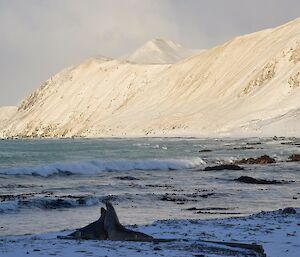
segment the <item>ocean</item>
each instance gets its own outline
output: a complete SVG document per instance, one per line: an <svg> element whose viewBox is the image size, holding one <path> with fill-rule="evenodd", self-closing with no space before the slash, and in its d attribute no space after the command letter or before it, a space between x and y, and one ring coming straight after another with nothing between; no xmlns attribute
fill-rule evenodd
<svg viewBox="0 0 300 257"><path fill-rule="evenodd" d="M289 206L300 207L300 173L299 162L289 162L288 157L292 154L300 154L300 139L294 138L201 139L195 138L155 138L125 139L110 139L0 140L0 232L1 236L30 234L78 228L98 219L104 200L111 200L116 207L121 222L125 224L148 224L156 220L175 219L202 219L245 216L256 212L274 210ZM265 154L277 160L275 164L259 165L243 165L244 170L203 171L205 167L232 162L243 158L258 157ZM234 180L241 176L249 176L260 179L276 180L284 183L266 185L241 183Z"/></svg>

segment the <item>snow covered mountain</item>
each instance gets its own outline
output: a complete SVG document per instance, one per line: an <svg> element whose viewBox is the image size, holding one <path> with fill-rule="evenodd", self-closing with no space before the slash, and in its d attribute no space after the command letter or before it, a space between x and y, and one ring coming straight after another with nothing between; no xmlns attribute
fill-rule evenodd
<svg viewBox="0 0 300 257"><path fill-rule="evenodd" d="M161 64L174 63L180 60L191 56L200 51L185 48L181 46L181 45L170 40L158 39L154 39L149 41L144 45L132 53L128 55L123 56L121 59L130 61L134 63L145 64Z"/></svg>
<svg viewBox="0 0 300 257"><path fill-rule="evenodd" d="M5 137L17 136L24 137L65 137L78 136L91 137L114 136L269 136L277 135L300 136L300 17L282 26L238 37L226 43L171 64L138 64L142 61L147 62L147 56L151 57L153 46L145 47L131 55L130 61L96 58L87 60L77 66L67 68L49 79L42 86L23 101L14 115L0 125L0 136ZM161 46L163 61L170 54L169 50L163 51ZM174 48L178 47L174 42Z"/></svg>
<svg viewBox="0 0 300 257"><path fill-rule="evenodd" d="M4 125L17 111L17 107L13 106L6 106L4 107L0 107L0 128L1 130L1 125Z"/></svg>

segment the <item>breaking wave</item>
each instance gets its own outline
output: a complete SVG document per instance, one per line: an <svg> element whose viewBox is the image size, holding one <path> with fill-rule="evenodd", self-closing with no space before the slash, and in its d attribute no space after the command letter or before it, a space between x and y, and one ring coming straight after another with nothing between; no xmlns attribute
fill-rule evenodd
<svg viewBox="0 0 300 257"><path fill-rule="evenodd" d="M148 170L175 170L192 169L200 167L206 164L202 159L198 157L193 158L179 159L159 159L137 160L98 160L84 161L68 163L55 163L43 166L27 167L20 167L8 168L0 169L0 174L11 175L35 175L40 176L63 175L71 175L75 174L88 175L96 175L102 172L107 171L115 171Z"/></svg>
<svg viewBox="0 0 300 257"><path fill-rule="evenodd" d="M103 199L102 198L92 197L79 197L57 198L53 197L53 198L44 197L32 198L21 199L17 197L11 197L15 199L4 200L0 202L0 213L10 212L19 210L21 208L27 208L49 209L72 208L85 206L89 206L98 205Z"/></svg>

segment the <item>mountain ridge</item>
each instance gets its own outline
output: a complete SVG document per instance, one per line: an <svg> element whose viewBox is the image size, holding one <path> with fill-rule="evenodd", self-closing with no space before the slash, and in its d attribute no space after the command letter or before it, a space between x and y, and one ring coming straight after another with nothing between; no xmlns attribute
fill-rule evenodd
<svg viewBox="0 0 300 257"><path fill-rule="evenodd" d="M187 58L200 51L198 50L194 50L185 48L181 45L173 41L160 38L156 38L147 42L139 48L132 53L124 56L121 59L127 60L134 63L143 64L169 64L174 63L182 59Z"/></svg>
<svg viewBox="0 0 300 257"><path fill-rule="evenodd" d="M140 136L270 136L277 135L300 136L300 130L300 56L300 18L278 27L237 37L223 44L169 64L139 64L121 60L104 60L90 59L78 65L66 69L52 77L30 96L25 99L14 116L0 126L0 137L68 137L77 136L81 137ZM284 129L285 120L290 125Z"/></svg>

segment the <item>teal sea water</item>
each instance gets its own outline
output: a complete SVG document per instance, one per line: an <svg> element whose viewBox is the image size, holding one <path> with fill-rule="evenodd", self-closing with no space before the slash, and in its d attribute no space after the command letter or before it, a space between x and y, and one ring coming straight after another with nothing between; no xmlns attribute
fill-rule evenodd
<svg viewBox="0 0 300 257"><path fill-rule="evenodd" d="M98 218L102 200L111 200L115 205L124 224L144 224L160 219L192 219L235 216L240 216L264 210L273 210L289 206L300 207L300 172L299 163L287 161L290 154L300 153L299 140L295 138L265 139L254 138L240 139L153 138L144 138L140 139L98 139L32 140L0 140L0 234L8 235L46 232L77 228ZM266 154L276 159L276 163L267 165L244 165L245 170L202 171L205 167L249 157L257 157ZM279 185L259 185L238 183L235 179L243 175L250 176L261 179L278 180L287 182Z"/></svg>

